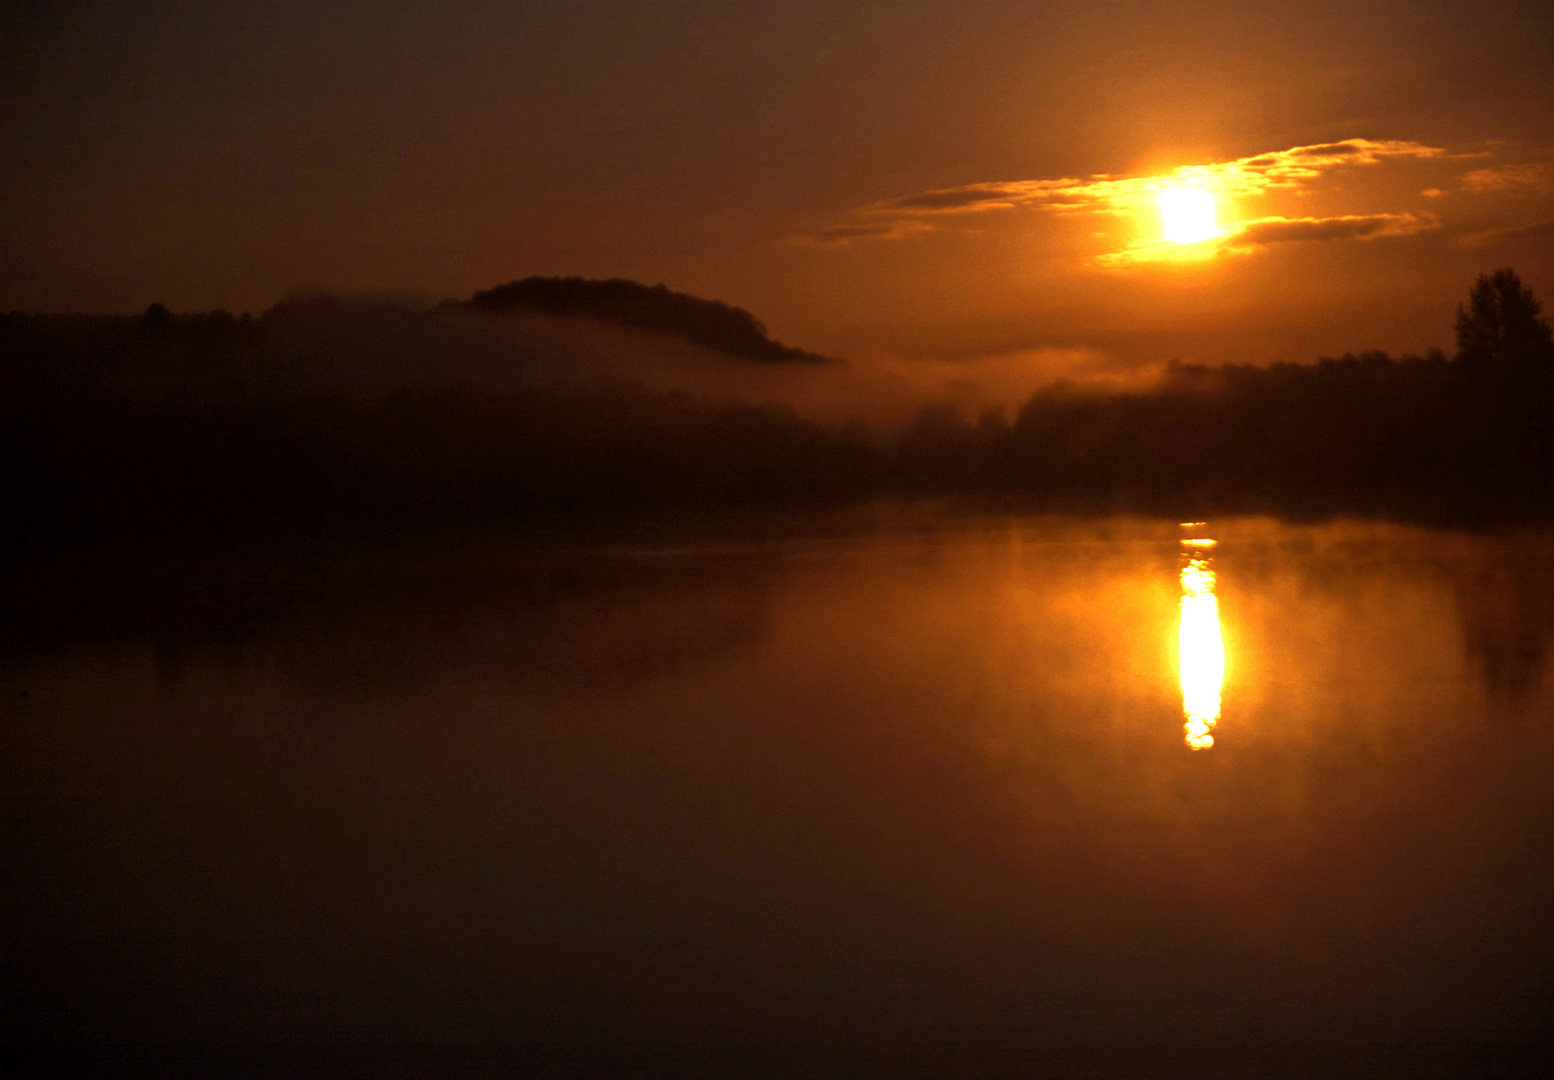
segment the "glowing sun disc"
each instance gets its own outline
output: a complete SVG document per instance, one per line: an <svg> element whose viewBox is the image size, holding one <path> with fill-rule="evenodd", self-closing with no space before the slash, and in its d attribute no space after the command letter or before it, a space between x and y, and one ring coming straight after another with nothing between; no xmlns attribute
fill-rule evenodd
<svg viewBox="0 0 1554 1080"><path fill-rule="evenodd" d="M1209 191L1199 188L1168 188L1159 193L1158 202L1165 239L1178 244L1192 244L1215 237L1219 233L1213 196Z"/></svg>

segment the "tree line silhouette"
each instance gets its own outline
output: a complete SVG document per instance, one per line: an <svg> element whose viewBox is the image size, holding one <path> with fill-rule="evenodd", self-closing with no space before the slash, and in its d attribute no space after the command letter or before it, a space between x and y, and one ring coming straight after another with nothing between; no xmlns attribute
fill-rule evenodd
<svg viewBox="0 0 1554 1080"><path fill-rule="evenodd" d="M1186 516L1255 512L1305 516L1351 514L1462 522L1539 519L1554 511L1554 345L1534 294L1510 268L1479 276L1456 318L1457 353L1450 359L1438 351L1395 359L1380 351L1323 359L1314 365L1226 366L1171 365L1160 385L1148 392L1096 397L1059 385L1035 395L1008 424L995 413L973 423L948 405L925 409L899 440L894 460L896 484L923 493L975 492L1010 507L1087 511L1126 510Z"/></svg>
<svg viewBox="0 0 1554 1080"><path fill-rule="evenodd" d="M1036 394L1011 418L995 412L970 420L952 405L928 405L896 440L882 443L856 425L842 429L805 420L790 410L629 386L409 386L364 398L323 391L251 392L238 375L263 358L267 321L214 312L178 317L156 304L140 318L12 315L0 317L0 542L11 546L136 539L152 543L338 529L361 530L467 523L521 527L597 515L839 506L884 497L947 499L981 507L1083 513L1125 511L1185 516L1253 512L1306 516L1349 514L1460 522L1535 520L1554 513L1554 344L1534 294L1508 269L1480 276L1457 315L1457 353L1395 359L1376 351L1303 365L1205 367L1174 363L1158 386L1146 391L1101 394L1060 384Z"/></svg>

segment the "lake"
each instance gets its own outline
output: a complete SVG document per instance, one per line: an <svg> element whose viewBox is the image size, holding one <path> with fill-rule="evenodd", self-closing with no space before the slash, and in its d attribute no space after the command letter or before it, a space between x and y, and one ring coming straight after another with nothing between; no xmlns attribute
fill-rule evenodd
<svg viewBox="0 0 1554 1080"><path fill-rule="evenodd" d="M1479 535L1373 523L1208 522L1185 537L1174 520L900 519L809 534L550 543L499 538L13 566L0 680L8 1075L488 1076L1473 1076L1536 1075L1554 1014L1554 725L1543 670L1554 627L1554 539L1544 532ZM1184 566L1209 568L1224 670L1210 748L1184 741Z"/></svg>

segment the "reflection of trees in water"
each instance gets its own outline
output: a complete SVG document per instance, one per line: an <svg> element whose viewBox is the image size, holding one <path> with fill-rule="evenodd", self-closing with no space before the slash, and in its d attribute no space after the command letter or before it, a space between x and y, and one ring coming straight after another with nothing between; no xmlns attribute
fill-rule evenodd
<svg viewBox="0 0 1554 1080"><path fill-rule="evenodd" d="M1526 705L1541 689L1554 623L1554 550L1547 538L1520 537L1486 542L1479 562L1460 568L1456 574L1457 596L1467 655L1483 679L1492 700L1515 707Z"/></svg>
<svg viewBox="0 0 1554 1080"><path fill-rule="evenodd" d="M4 581L7 603L0 615L0 663L118 645L152 647L164 678L174 678L201 658L221 663L257 659L286 678L318 690L373 692L473 674L561 687L622 685L672 672L684 665L753 647L768 634L774 566L759 549L736 554L664 551L613 552L516 546L418 553L336 553L326 556L282 552L195 564L121 562L33 568Z"/></svg>

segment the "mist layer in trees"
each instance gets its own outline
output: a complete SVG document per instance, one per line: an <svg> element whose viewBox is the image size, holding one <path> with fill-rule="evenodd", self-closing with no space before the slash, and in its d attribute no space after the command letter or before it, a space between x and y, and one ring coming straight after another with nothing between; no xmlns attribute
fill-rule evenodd
<svg viewBox="0 0 1554 1080"><path fill-rule="evenodd" d="M291 362L276 320L149 311L143 318L0 316L0 545L46 547L68 543L169 543L290 533L479 525L512 529L624 512L675 515L838 507L884 497L943 500L979 509L1082 513L1139 512L1191 520L1233 513L1370 516L1469 524L1554 518L1554 350L1537 302L1511 270L1480 276L1458 314L1456 355L1394 358L1372 352L1306 365L1175 367L1150 391L1097 397L1055 387L1034 396L1010 419L993 412L973 422L949 406L931 406L890 446L860 430L814 423L782 408L640 387L387 383L372 395L352 395L323 384L255 378L255 369ZM395 339L409 340L436 324L437 312L399 311L391 318Z"/></svg>

